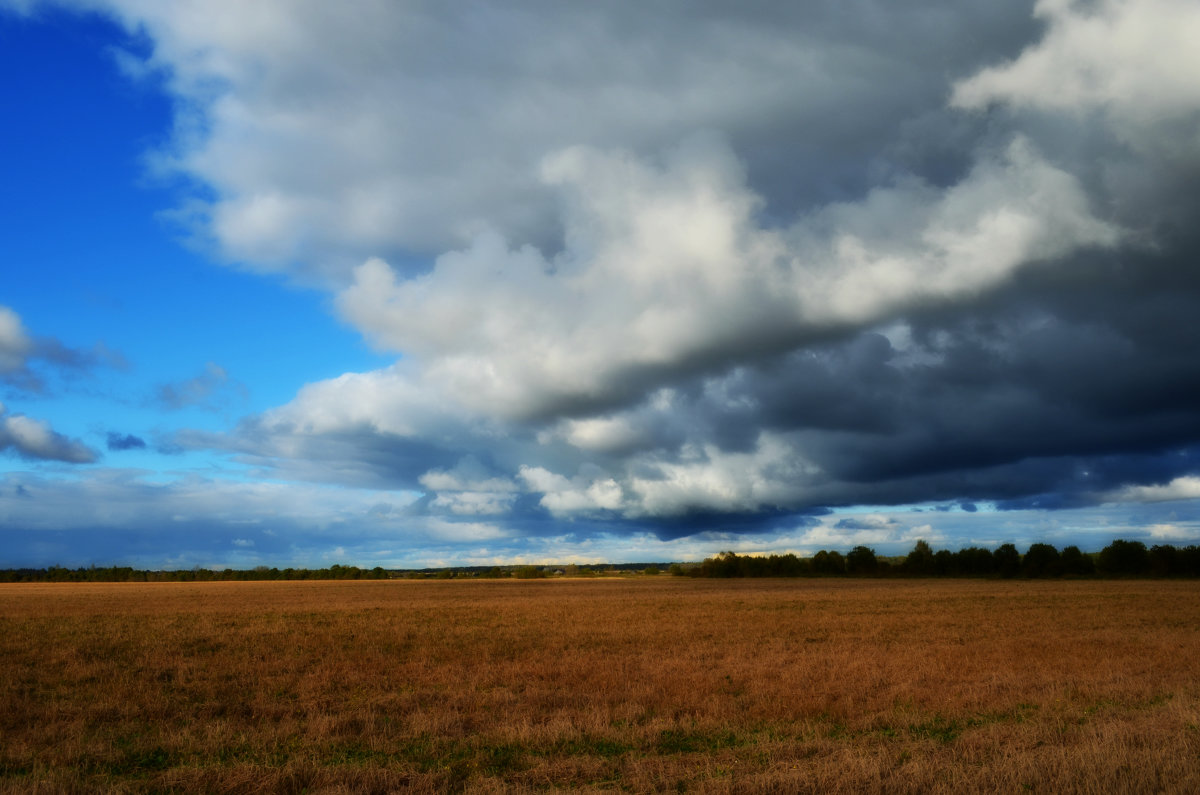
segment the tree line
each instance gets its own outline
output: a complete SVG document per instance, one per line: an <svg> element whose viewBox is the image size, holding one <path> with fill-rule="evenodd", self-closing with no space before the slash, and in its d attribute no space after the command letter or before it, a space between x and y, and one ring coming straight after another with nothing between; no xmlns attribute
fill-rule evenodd
<svg viewBox="0 0 1200 795"><path fill-rule="evenodd" d="M669 564L672 575L718 578L836 576L869 577L959 577L1040 578L1069 577L1200 577L1200 546L1146 545L1142 542L1117 539L1097 553L1084 553L1075 545L1060 550L1047 543L1033 543L1023 555L1011 542L995 548L969 547L954 551L933 549L921 539L906 556L883 557L867 546L857 546L844 554L836 550L822 550L808 558L792 554L761 556L739 555L729 550L696 564ZM556 576L598 576L604 574L658 574L667 564L638 564L611 564L595 570L570 564L561 569L545 566L467 567L462 569L406 570L366 569L338 564L323 569L258 567L251 569L140 570L125 566L70 568L61 567L0 569L0 582L157 582L386 579L391 578L512 577L523 579Z"/></svg>
<svg viewBox="0 0 1200 795"><path fill-rule="evenodd" d="M1076 546L1068 546L1060 550L1047 543L1034 543L1022 555L1014 544L1002 544L994 550L980 547L934 551L926 541L919 541L905 557L883 558L867 546L857 546L844 555L836 550L823 550L805 559L793 554L761 556L739 555L731 551L709 558L692 567L672 566L672 574L720 578L749 577L857 576L864 577L994 577L1007 578L1104 577L1200 577L1200 547L1194 545L1180 548L1168 545L1146 546L1143 542L1117 539L1097 553L1084 553Z"/></svg>
<svg viewBox="0 0 1200 795"><path fill-rule="evenodd" d="M0 569L0 582L176 582L221 581L296 580L332 580L387 579L391 574L381 567L366 569L336 564L323 569L289 568L281 569L262 566L247 570L197 568L186 570L157 571L135 569L127 566L91 567L73 569L57 566L40 569L28 568Z"/></svg>
<svg viewBox="0 0 1200 795"><path fill-rule="evenodd" d="M557 576L576 577L616 576L634 573L657 574L670 563L617 563L613 564L599 564L593 567L570 564L559 566L525 565L451 567L432 569L385 569L381 567L366 569L348 565L334 565L323 569L257 567L250 569L220 569L196 568L185 570L145 570L124 566L92 566L73 569L57 566L40 569L30 568L0 569L0 582L173 582L307 580L500 578L532 579Z"/></svg>

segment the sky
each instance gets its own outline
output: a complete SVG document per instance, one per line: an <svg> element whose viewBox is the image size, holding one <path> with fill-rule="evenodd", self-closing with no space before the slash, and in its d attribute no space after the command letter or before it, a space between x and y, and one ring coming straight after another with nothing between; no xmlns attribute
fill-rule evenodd
<svg viewBox="0 0 1200 795"><path fill-rule="evenodd" d="M0 0L0 567L116 565L156 568L361 565L403 568L504 563L698 560L723 550L764 554L867 547L902 555L920 538L940 549L1042 542L1097 551L1117 537L1186 546L1200 540L1200 49L1200 6L1192 0L1130 0L576 3L271 0Z"/></svg>

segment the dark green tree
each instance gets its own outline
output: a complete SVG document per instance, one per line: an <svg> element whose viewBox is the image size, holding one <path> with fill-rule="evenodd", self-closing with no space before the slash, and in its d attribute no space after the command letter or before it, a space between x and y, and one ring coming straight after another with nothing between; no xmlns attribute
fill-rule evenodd
<svg viewBox="0 0 1200 795"><path fill-rule="evenodd" d="M992 575L995 570L995 563L992 551L986 548L974 547L967 547L955 554L957 573L969 576Z"/></svg>
<svg viewBox="0 0 1200 795"><path fill-rule="evenodd" d="M1156 577L1167 577L1178 576L1182 569L1182 556L1179 550L1169 545L1155 545L1148 550L1148 560L1150 573Z"/></svg>
<svg viewBox="0 0 1200 795"><path fill-rule="evenodd" d="M1180 562L1181 570L1184 576L1192 577L1196 577L1200 576L1200 547L1194 545L1190 545L1180 550Z"/></svg>
<svg viewBox="0 0 1200 795"><path fill-rule="evenodd" d="M903 566L904 572L911 575L922 576L928 576L934 574L934 554L929 544L924 540L918 540L913 549L906 557Z"/></svg>
<svg viewBox="0 0 1200 795"><path fill-rule="evenodd" d="M1070 576L1084 576L1094 574L1095 568L1092 558L1084 554L1078 546L1071 545L1064 548L1060 555L1060 562L1063 574Z"/></svg>
<svg viewBox="0 0 1200 795"><path fill-rule="evenodd" d="M1021 557L1016 547L1010 542L999 546L993 554L995 569L1000 576L1006 578L1013 578L1020 572L1021 564Z"/></svg>
<svg viewBox="0 0 1200 795"><path fill-rule="evenodd" d="M1036 543L1031 545L1022 559L1021 570L1023 576L1033 578L1056 577L1062 574L1060 554L1056 548L1051 545L1043 543Z"/></svg>
<svg viewBox="0 0 1200 795"><path fill-rule="evenodd" d="M705 559L701 564L699 574L703 577L711 577L724 578L740 576L740 559L733 551L725 551L715 557Z"/></svg>
<svg viewBox="0 0 1200 795"><path fill-rule="evenodd" d="M878 570L878 560L874 550L865 546L855 546L846 556L846 570L848 574L859 576L870 576L876 574Z"/></svg>
<svg viewBox="0 0 1200 795"><path fill-rule="evenodd" d="M811 563L811 567L814 574L822 575L845 574L845 561L842 555L835 551L820 550L813 557Z"/></svg>
<svg viewBox="0 0 1200 795"><path fill-rule="evenodd" d="M932 571L935 576L943 577L957 574L956 560L954 554L948 550L942 549L934 553L932 564Z"/></svg>
<svg viewBox="0 0 1200 795"><path fill-rule="evenodd" d="M1111 576L1130 576L1143 575L1149 572L1150 559L1146 547L1142 542L1117 539L1100 552L1097 563L1098 571Z"/></svg>

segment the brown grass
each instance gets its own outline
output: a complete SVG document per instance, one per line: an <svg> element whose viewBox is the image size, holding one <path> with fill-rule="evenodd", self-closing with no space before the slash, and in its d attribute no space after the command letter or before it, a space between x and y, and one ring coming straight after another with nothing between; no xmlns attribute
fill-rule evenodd
<svg viewBox="0 0 1200 795"><path fill-rule="evenodd" d="M507 582L311 582L0 585L0 792L320 792L598 790L693 792L1019 792L1187 792L1200 784L1200 585L1191 582L709 581L649 577L619 580Z"/></svg>

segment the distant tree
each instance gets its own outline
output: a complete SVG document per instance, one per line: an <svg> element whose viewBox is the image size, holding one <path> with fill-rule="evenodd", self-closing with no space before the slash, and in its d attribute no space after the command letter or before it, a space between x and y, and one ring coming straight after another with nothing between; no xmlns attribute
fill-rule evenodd
<svg viewBox="0 0 1200 795"><path fill-rule="evenodd" d="M1100 551L1097 563L1097 567L1101 573L1113 576L1128 576L1148 574L1150 561L1148 552L1143 542L1118 539Z"/></svg>
<svg viewBox="0 0 1200 795"><path fill-rule="evenodd" d="M951 576L957 574L957 563L955 555L948 550L942 549L934 553L932 561L932 573L938 577Z"/></svg>
<svg viewBox="0 0 1200 795"><path fill-rule="evenodd" d="M865 546L855 546L846 556L845 560L847 574L859 576L867 576L876 574L878 570L878 559L873 549Z"/></svg>
<svg viewBox="0 0 1200 795"><path fill-rule="evenodd" d="M913 549L906 557L903 564L903 569L907 574L919 576L927 576L934 573L934 554L929 544L923 539L917 541Z"/></svg>
<svg viewBox="0 0 1200 795"><path fill-rule="evenodd" d="M1044 543L1035 543L1029 547L1022 560L1021 571L1024 576L1033 578L1054 577L1062 574L1060 555L1057 549L1051 545Z"/></svg>
<svg viewBox="0 0 1200 795"><path fill-rule="evenodd" d="M702 561L699 568L699 576L706 577L727 578L740 576L739 558L733 551L724 551L716 556Z"/></svg>
<svg viewBox="0 0 1200 795"><path fill-rule="evenodd" d="M811 558L811 569L814 574L823 575L841 574L845 573L845 559L841 554L835 551L820 550Z"/></svg>
<svg viewBox="0 0 1200 795"><path fill-rule="evenodd" d="M658 575L661 573L659 568L654 565L651 565L642 570L643 575Z"/></svg>
<svg viewBox="0 0 1200 795"><path fill-rule="evenodd" d="M1184 576L1193 577L1200 577L1200 547L1194 545L1190 545L1180 550L1180 561L1181 571Z"/></svg>
<svg viewBox="0 0 1200 795"><path fill-rule="evenodd" d="M1064 575L1073 576L1084 576L1094 574L1095 568L1093 560L1082 552L1078 546L1066 546L1061 552L1060 557L1061 568Z"/></svg>
<svg viewBox="0 0 1200 795"><path fill-rule="evenodd" d="M811 573L809 562L800 558L792 552L782 555L770 555L769 562L771 576L790 577L796 577Z"/></svg>
<svg viewBox="0 0 1200 795"><path fill-rule="evenodd" d="M958 574L972 576L984 576L993 574L995 570L995 562L993 552L987 548L975 547L970 547L959 550L955 555L955 569Z"/></svg>
<svg viewBox="0 0 1200 795"><path fill-rule="evenodd" d="M786 563L798 576L810 576L813 574L811 558L801 558L794 554L785 555Z"/></svg>
<svg viewBox="0 0 1200 795"><path fill-rule="evenodd" d="M1166 577L1177 576L1181 573L1182 565L1182 556L1179 550L1169 545L1155 545L1149 549L1148 554L1149 572L1156 577Z"/></svg>
<svg viewBox="0 0 1200 795"><path fill-rule="evenodd" d="M1015 577L1020 572L1021 564L1021 557L1016 547L1010 542L999 546L993 554L996 572L1002 577L1009 578Z"/></svg>
<svg viewBox="0 0 1200 795"><path fill-rule="evenodd" d="M734 576L743 578L750 577L758 577L765 576L764 560L758 557L746 555L747 556L737 556L736 561L736 571Z"/></svg>

